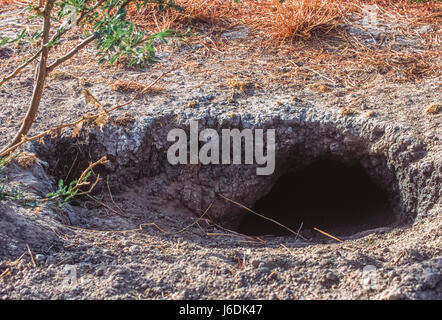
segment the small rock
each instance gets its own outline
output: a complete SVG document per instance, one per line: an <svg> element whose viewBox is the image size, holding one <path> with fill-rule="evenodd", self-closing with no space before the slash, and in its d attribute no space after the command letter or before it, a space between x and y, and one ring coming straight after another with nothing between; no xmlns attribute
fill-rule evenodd
<svg viewBox="0 0 442 320"><path fill-rule="evenodd" d="M421 291L425 290L424 289L424 288L423 284L420 284L420 283L416 285L414 290L418 292Z"/></svg>
<svg viewBox="0 0 442 320"><path fill-rule="evenodd" d="M395 292L388 295L387 300L403 300L407 297L405 295L399 292Z"/></svg>
<svg viewBox="0 0 442 320"><path fill-rule="evenodd" d="M255 268L258 268L261 264L265 264L260 260L254 259L250 261L251 265Z"/></svg>
<svg viewBox="0 0 442 320"><path fill-rule="evenodd" d="M425 284L428 288L433 289L434 289L439 282L440 280L440 273L438 272L428 272L425 274L424 281Z"/></svg>
<svg viewBox="0 0 442 320"><path fill-rule="evenodd" d="M119 280L116 280L118 281L114 281L112 284L112 287L116 289L118 289L124 286L124 282Z"/></svg>
<svg viewBox="0 0 442 320"><path fill-rule="evenodd" d="M264 266L260 266L257 270L258 272L262 274L266 274L270 273L270 269L269 268Z"/></svg>
<svg viewBox="0 0 442 320"><path fill-rule="evenodd" d="M229 40L235 40L240 39L246 37L249 31L249 29L245 26L238 26L232 30L223 33L223 36Z"/></svg>
<svg viewBox="0 0 442 320"><path fill-rule="evenodd" d="M431 173L433 170L433 166L432 162L425 162L420 165L420 167L421 171L426 174Z"/></svg>
<svg viewBox="0 0 442 320"><path fill-rule="evenodd" d="M379 299L382 300L403 300L407 297L404 294L400 292L398 288L392 288L392 289L385 291L380 295Z"/></svg>
<svg viewBox="0 0 442 320"><path fill-rule="evenodd" d="M106 268L104 267L100 267L96 270L95 275L100 277L104 275L106 270Z"/></svg>
<svg viewBox="0 0 442 320"><path fill-rule="evenodd" d="M329 147L330 151L333 153L339 153L341 151L341 147L339 143L331 143Z"/></svg>
<svg viewBox="0 0 442 320"><path fill-rule="evenodd" d="M406 276L402 279L403 284L404 283L411 282L411 281L415 280L415 276L412 274L410 274Z"/></svg>
<svg viewBox="0 0 442 320"><path fill-rule="evenodd" d="M54 257L51 256L47 257L46 262L46 264L49 266L54 265L58 262L57 261Z"/></svg>
<svg viewBox="0 0 442 320"><path fill-rule="evenodd" d="M327 272L324 277L325 279L325 280L329 281L333 281L334 282L338 280L338 276L335 273L331 272Z"/></svg>
<svg viewBox="0 0 442 320"><path fill-rule="evenodd" d="M42 254L36 254L35 259L35 261L39 264L41 264L46 261L46 256Z"/></svg>
<svg viewBox="0 0 442 320"><path fill-rule="evenodd" d="M129 247L129 253L133 253L131 254L137 253L141 251L141 247L137 245L132 245L134 246Z"/></svg>
<svg viewBox="0 0 442 320"><path fill-rule="evenodd" d="M31 290L28 288L24 288L20 291L20 295L24 298L28 295L31 294Z"/></svg>

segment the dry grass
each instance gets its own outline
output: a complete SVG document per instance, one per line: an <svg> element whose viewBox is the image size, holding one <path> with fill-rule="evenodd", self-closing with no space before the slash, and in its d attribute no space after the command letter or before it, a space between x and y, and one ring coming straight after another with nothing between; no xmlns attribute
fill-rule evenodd
<svg viewBox="0 0 442 320"><path fill-rule="evenodd" d="M158 30L181 28L190 24L201 23L210 24L212 28L231 27L239 24L246 25L263 32L274 39L310 38L312 33L316 31L323 31L327 32L333 29L348 10L348 6L343 6L344 0L288 0L281 4L278 0L255 1L249 0L244 0L239 3L231 0L176 0L177 4L183 7L185 11L168 10L164 13L160 13L152 6L146 9L140 14L133 9L131 13L137 24L150 29L154 28Z"/></svg>
<svg viewBox="0 0 442 320"><path fill-rule="evenodd" d="M349 13L361 11L364 4L376 5L378 10L393 18L399 18L413 24L419 23L424 24L440 22L441 14L441 2L432 1L427 3L412 3L408 0L356 0L352 1L336 0L287 0L282 3L278 0L242 0L239 4L232 0L175 0L177 4L186 10L182 12L171 9L164 12L158 12L152 5L139 13L132 7L131 14L137 24L145 27L149 30L155 29L159 31L166 29L186 28L190 25L201 22L208 24L213 28L222 27L232 27L238 24L246 25L263 32L259 35L265 35L274 39L289 39L298 38L309 39L315 31L326 33L336 28L337 24L343 21Z"/></svg>
<svg viewBox="0 0 442 320"><path fill-rule="evenodd" d="M356 111L352 109L347 107L343 107L342 109L341 107L341 114L346 116L350 116L355 114L356 112Z"/></svg>
<svg viewBox="0 0 442 320"><path fill-rule="evenodd" d="M306 83L314 73L317 81L318 75L325 84L315 89L325 93L329 91L328 84L340 84L354 88L368 84L380 74L396 81L418 81L423 78L440 76L440 65L441 35L439 26L442 15L442 3L433 1L428 3L411 4L408 0L389 1L385 0L288 0L281 4L278 0L242 0L239 4L232 0L176 0L176 3L184 7L186 11L168 10L159 13L152 4L139 13L133 7L129 11L130 16L137 26L153 33L167 29L190 30L199 32L200 36L185 40L198 43L204 48L193 53L202 56L215 57L212 64L208 61L205 68L198 71L207 74L222 64L225 79L235 79L240 69L249 72L253 67L265 74L265 82L279 81L283 83L301 79ZM379 17L388 22L394 21L397 29L394 33L403 36L412 36L420 39L422 49L405 48L398 50L392 45L381 47L383 39L374 45L379 48L369 48L350 35L337 28L338 24L347 23L356 15L361 16L362 9L365 4L377 5ZM220 35L238 25L246 25L250 31L246 37L235 41L228 41ZM89 67L79 61L89 58L93 60L93 51L85 50L68 63L80 69ZM142 90L142 84L124 82L113 86L116 90L133 91ZM433 32L417 35L413 28L425 25L433 26ZM53 53L60 55L76 44L72 42L67 42ZM195 72L193 58L180 57L184 60L185 68ZM280 73L281 68L290 69L289 73ZM236 58L227 62L224 57ZM1 3L14 0L0 0Z"/></svg>
<svg viewBox="0 0 442 320"><path fill-rule="evenodd" d="M17 157L17 162L21 167L26 169L34 166L38 161L38 160L34 153L25 152L21 152Z"/></svg>
<svg viewBox="0 0 442 320"><path fill-rule="evenodd" d="M137 24L149 30L161 31L165 29L177 29L181 26L184 27L190 24L201 22L210 24L214 26L227 23L232 23L231 18L234 16L238 16L241 14L239 6L233 1L225 0L177 0L176 3L184 8L186 11L178 11L173 9L169 9L164 12L158 12L152 4L146 8L139 14L134 7L129 11L132 17Z"/></svg>
<svg viewBox="0 0 442 320"><path fill-rule="evenodd" d="M428 114L437 114L442 111L442 103L433 103L425 108L425 112Z"/></svg>
<svg viewBox="0 0 442 320"><path fill-rule="evenodd" d="M280 40L295 39L293 38L309 39L315 31L325 34L335 29L347 12L349 8L343 5L343 1L339 0L291 0L283 3L276 1L265 1L260 4L257 3L250 6L255 8L255 12L248 18L244 19L245 23L270 34L273 39Z"/></svg>
<svg viewBox="0 0 442 320"><path fill-rule="evenodd" d="M0 6L3 5L9 4L24 3L24 1L14 0L0 0Z"/></svg>
<svg viewBox="0 0 442 320"><path fill-rule="evenodd" d="M0 6L13 3L13 1L11 0L0 0Z"/></svg>
<svg viewBox="0 0 442 320"><path fill-rule="evenodd" d="M130 92L140 92L144 90L145 90L144 93L153 94L159 94L164 92L164 88L160 87L149 87L147 90L146 88L149 84L145 84L134 81L128 80L119 80L112 82L111 85L112 90L116 91L132 93Z"/></svg>
<svg viewBox="0 0 442 320"><path fill-rule="evenodd" d="M294 68L297 75L306 75L312 72L331 83L341 83L347 86L356 87L371 80L367 78L376 74L391 76L396 81L415 81L423 78L440 75L440 33L438 28L442 14L442 6L441 2L411 3L407 0L388 1L384 0L356 0L352 1L334 0L288 0L281 4L278 0L264 0L260 1L244 0L238 3L232 0L176 0L178 4L185 8L184 13L171 9L162 14L150 7L140 13L131 12L133 20L139 25L149 30L160 31L168 28L185 30L189 27L195 30L203 30L202 35L196 40L205 48L204 53L211 52L222 54L227 52L254 51L261 55L259 60L266 60L262 66L270 74L277 73L276 69L281 66L279 61L289 61ZM389 22L394 21L397 26L397 34L418 36L424 49L418 51L410 49L396 50L392 45L381 48L382 42L377 43L378 49L370 48L336 28L339 24L348 23L351 15L361 15L363 6L367 4L376 5L380 19ZM251 31L251 35L240 40L244 43L227 42L215 35L232 28L237 25L246 25ZM436 31L429 34L417 35L411 26L418 27L425 25L433 25ZM240 60L240 66L257 64L256 54L251 53L249 61ZM261 58L263 53L267 53L271 60ZM237 66L231 64L232 70Z"/></svg>
<svg viewBox="0 0 442 320"><path fill-rule="evenodd" d="M250 81L237 79L239 78L237 77L233 78L231 78L227 79L227 84L233 89L243 94L247 93L247 92L254 84Z"/></svg>

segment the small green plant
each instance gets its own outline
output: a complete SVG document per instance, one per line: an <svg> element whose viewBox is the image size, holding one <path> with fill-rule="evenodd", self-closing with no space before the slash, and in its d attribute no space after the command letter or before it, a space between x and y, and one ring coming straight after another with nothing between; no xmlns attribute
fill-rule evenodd
<svg viewBox="0 0 442 320"><path fill-rule="evenodd" d="M59 179L58 188L55 192L53 192L46 194L48 201L52 201L57 200L60 207L66 204L80 192L78 186L86 183L91 174L90 170L86 175L79 180L75 180L71 181L67 186L63 179Z"/></svg>
<svg viewBox="0 0 442 320"><path fill-rule="evenodd" d="M12 159L16 157L15 155L0 157L0 201L5 201L7 200L15 202L28 207L35 207L44 203L45 202L57 202L60 208L67 203L74 197L90 193L99 181L100 177L99 174L94 182L87 191L82 191L83 187L90 185L90 181L88 181L92 173L93 168L98 165L107 163L107 158L103 157L97 161L89 165L82 173L78 179L72 181L66 185L63 179L60 179L56 191L46 194L46 199L37 199L25 197L23 191L19 188L12 188L7 185L8 179L3 173L5 167Z"/></svg>
<svg viewBox="0 0 442 320"><path fill-rule="evenodd" d="M46 194L46 199L43 201L57 201L60 208L61 207L69 202L73 198L77 196L88 194L92 191L100 179L100 176L98 175L94 183L90 186L89 190L85 191L80 190L85 186L90 185L90 181L88 181L92 173L92 169L96 166L100 164L104 164L108 162L107 157L103 157L95 162L90 164L82 173L78 179L72 181L67 185L64 180L60 179L58 183L58 187L56 191Z"/></svg>
<svg viewBox="0 0 442 320"><path fill-rule="evenodd" d="M1 174L3 170L6 163L6 161L7 157L4 157L0 158L0 172Z"/></svg>
<svg viewBox="0 0 442 320"><path fill-rule="evenodd" d="M8 196L9 200L10 200L14 201L19 202L23 201L24 198L23 193L24 192L17 188L12 188L9 193Z"/></svg>
<svg viewBox="0 0 442 320"><path fill-rule="evenodd" d="M5 200L13 201L28 207L34 207L42 204L46 202L57 202L60 208L62 207L75 197L81 195L90 194L100 179L99 174L93 184L88 180L91 176L93 168L98 165L107 163L107 158L103 157L97 161L89 165L82 173L78 179L72 181L67 185L63 179L58 180L57 191L46 194L44 199L27 199L24 195L23 191L18 188L12 188L8 187L7 182L8 180L6 176L2 175L5 166L10 160L11 157L0 158L0 201L7 201ZM81 190L85 187L90 185L89 189L86 191Z"/></svg>
<svg viewBox="0 0 442 320"><path fill-rule="evenodd" d="M23 195L22 191L16 188L10 189L5 185L7 184L2 183L0 186L0 200L6 200L19 201L23 200Z"/></svg>

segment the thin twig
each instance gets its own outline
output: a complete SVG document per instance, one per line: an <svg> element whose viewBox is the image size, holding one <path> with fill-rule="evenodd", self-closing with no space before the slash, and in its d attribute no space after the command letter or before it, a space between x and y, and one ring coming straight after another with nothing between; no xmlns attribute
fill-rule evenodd
<svg viewBox="0 0 442 320"><path fill-rule="evenodd" d="M395 265L401 260L405 253L405 251L403 251L395 261L392 265L394 266Z"/></svg>
<svg viewBox="0 0 442 320"><path fill-rule="evenodd" d="M345 242L344 241L340 239L325 232L315 227L312 229L318 232L335 240L341 243Z"/></svg>
<svg viewBox="0 0 442 320"><path fill-rule="evenodd" d="M42 52L42 48L40 48L32 57L23 63L12 72L8 75L4 77L3 78L0 82L0 86L2 86L4 83L18 75L21 71L38 57L39 57Z"/></svg>
<svg viewBox="0 0 442 320"><path fill-rule="evenodd" d="M290 232L296 236L301 238L304 240L308 240L297 233L288 227L273 219L265 216L256 212L242 204L226 197L221 194L218 193L218 195L228 201L233 203L246 210L262 218L274 223Z"/></svg>
<svg viewBox="0 0 442 320"><path fill-rule="evenodd" d="M100 176L99 173L95 181L87 191L77 193L76 195L79 196L86 195L92 192L93 190L100 180ZM72 190L74 191L78 190L79 187L85 185L89 184L89 182L84 182L82 183L76 184Z"/></svg>
<svg viewBox="0 0 442 320"><path fill-rule="evenodd" d="M92 35L85 39L73 49L67 53L63 56L59 58L47 67L47 72L49 73L52 71L61 64L68 60L69 59L73 56L79 51L91 42L96 39L96 35Z"/></svg>
<svg viewBox="0 0 442 320"><path fill-rule="evenodd" d="M296 241L300 234L300 232L303 226L303 222L301 222L301 224L297 232L297 236L295 237L295 241Z"/></svg>
<svg viewBox="0 0 442 320"><path fill-rule="evenodd" d="M204 212L196 221L182 229L176 232L170 233L171 234L177 234L181 233L190 228L193 226L198 223L198 221L202 219L207 213L210 209L212 206L213 202L213 200Z"/></svg>
<svg viewBox="0 0 442 320"><path fill-rule="evenodd" d="M77 152L75 157L67 174L65 178L65 180L66 182L68 178L77 160L79 153L80 152Z"/></svg>
<svg viewBox="0 0 442 320"><path fill-rule="evenodd" d="M31 260L32 263L34 268L37 269L37 266L33 257L33 255L28 244L26 244L27 249L30 256Z"/></svg>
<svg viewBox="0 0 442 320"><path fill-rule="evenodd" d="M122 214L123 216L127 216L123 210L117 205L113 198L113 196L110 189L109 180L109 174L107 177L107 188L112 202Z"/></svg>
<svg viewBox="0 0 442 320"><path fill-rule="evenodd" d="M103 202L88 194L86 196L88 197L102 206L110 210L114 213L120 216L127 218L128 216L112 208Z"/></svg>
<svg viewBox="0 0 442 320"><path fill-rule="evenodd" d="M142 90L138 92L128 101L122 104L116 106L108 110L108 112L111 112L122 107L126 106L130 104L140 96L146 92L160 80L166 75L176 70L177 68L178 67L173 67L173 68L165 72L164 72Z"/></svg>
<svg viewBox="0 0 442 320"><path fill-rule="evenodd" d="M98 160L89 164L89 166L83 171L78 180L78 182L76 185L80 186L82 184L85 177L88 173L91 170L96 166L100 164L105 164L109 162L106 156L103 156Z"/></svg>
<svg viewBox="0 0 442 320"><path fill-rule="evenodd" d="M16 265L17 264L18 264L25 255L26 253L26 249L21 256L17 259L10 264Z"/></svg>
<svg viewBox="0 0 442 320"><path fill-rule="evenodd" d="M254 243L258 242L261 243L265 243L266 241L256 236L251 236L243 234L237 232L224 227L218 224L212 222L214 226L222 230L229 232L233 235L247 239ZM210 235L215 235L215 233L211 234L207 234ZM217 235L222 235L220 234L219 234Z"/></svg>
<svg viewBox="0 0 442 320"><path fill-rule="evenodd" d="M10 270L8 267L1 275L0 273L0 278L1 278L9 272L10 272Z"/></svg>
<svg viewBox="0 0 442 320"><path fill-rule="evenodd" d="M89 229L72 226L66 225L64 225L65 227L76 230L91 232L95 232L100 233L100 232L107 233L107 232L112 233L124 233L141 231L143 230L143 226L153 226L163 233L167 233L162 229L155 223L142 223L144 224L140 224L138 228L134 229L120 230L103 230Z"/></svg>
<svg viewBox="0 0 442 320"><path fill-rule="evenodd" d="M280 243L280 246L284 248L286 250L292 255L296 256L297 254L291 251L290 248L289 248L282 243Z"/></svg>

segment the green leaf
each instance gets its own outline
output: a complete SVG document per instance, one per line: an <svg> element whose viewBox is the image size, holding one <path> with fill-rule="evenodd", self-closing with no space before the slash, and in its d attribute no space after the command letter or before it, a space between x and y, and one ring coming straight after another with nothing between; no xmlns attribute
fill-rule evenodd
<svg viewBox="0 0 442 320"><path fill-rule="evenodd" d="M119 57L120 54L118 53L114 54L108 61L108 63L112 66Z"/></svg>

